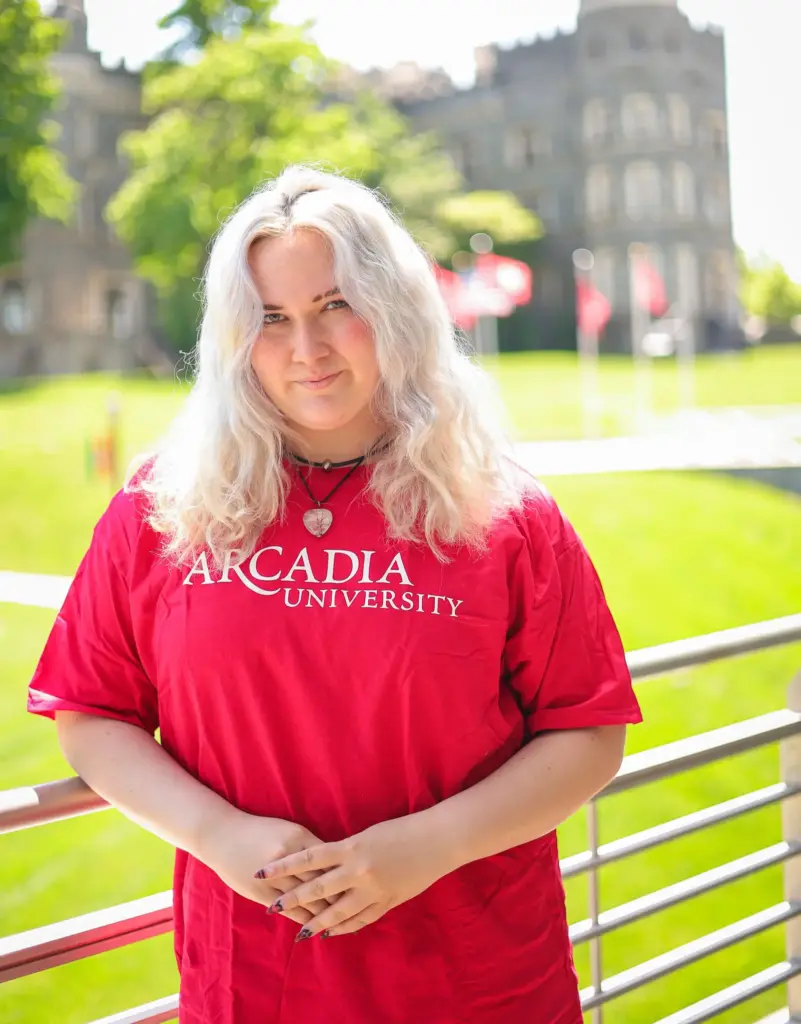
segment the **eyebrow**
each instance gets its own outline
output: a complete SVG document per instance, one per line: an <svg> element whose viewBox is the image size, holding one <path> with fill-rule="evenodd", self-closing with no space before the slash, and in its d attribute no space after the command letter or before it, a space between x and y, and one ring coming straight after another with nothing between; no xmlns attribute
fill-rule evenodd
<svg viewBox="0 0 801 1024"><path fill-rule="evenodd" d="M337 287L333 287L333 288L322 294L316 296L312 299L312 303L316 303L324 299L340 293L342 291ZM267 304L263 304L263 311L279 311L284 307Z"/></svg>

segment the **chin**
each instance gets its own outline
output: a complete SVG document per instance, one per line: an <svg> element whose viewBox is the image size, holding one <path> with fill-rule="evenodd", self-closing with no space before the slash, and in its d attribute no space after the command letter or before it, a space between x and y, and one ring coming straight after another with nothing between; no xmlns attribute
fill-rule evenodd
<svg viewBox="0 0 801 1024"><path fill-rule="evenodd" d="M334 414L315 416L305 416L291 417L294 424L298 429L320 432L329 432L342 429L351 424L358 414L343 413L338 415Z"/></svg>

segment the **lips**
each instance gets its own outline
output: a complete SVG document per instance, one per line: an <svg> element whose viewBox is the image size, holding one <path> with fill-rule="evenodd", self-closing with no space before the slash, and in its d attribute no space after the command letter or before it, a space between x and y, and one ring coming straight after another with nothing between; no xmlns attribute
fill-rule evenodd
<svg viewBox="0 0 801 1024"><path fill-rule="evenodd" d="M339 371L325 376L303 380L298 382L302 386L312 390L322 389L333 383L336 378L340 375L341 371Z"/></svg>

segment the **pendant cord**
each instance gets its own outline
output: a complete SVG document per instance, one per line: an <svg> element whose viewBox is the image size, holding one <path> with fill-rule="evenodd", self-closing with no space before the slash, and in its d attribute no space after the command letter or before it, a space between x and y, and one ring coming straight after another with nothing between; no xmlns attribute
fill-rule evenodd
<svg viewBox="0 0 801 1024"><path fill-rule="evenodd" d="M386 450L391 444L389 440L382 444L383 437L381 437L372 448L368 450L365 454L355 459L351 459L340 462L333 462L329 461L321 462L316 462L305 458L293 452L288 453L289 457L295 462L308 467L322 469L326 471L360 465L368 458L379 454Z"/></svg>
<svg viewBox="0 0 801 1024"><path fill-rule="evenodd" d="M364 462L367 456L360 457L351 467L348 472L344 475L325 497L319 499L315 497L310 488L308 482L299 468L297 474L309 497L319 508L330 499L333 495Z"/></svg>

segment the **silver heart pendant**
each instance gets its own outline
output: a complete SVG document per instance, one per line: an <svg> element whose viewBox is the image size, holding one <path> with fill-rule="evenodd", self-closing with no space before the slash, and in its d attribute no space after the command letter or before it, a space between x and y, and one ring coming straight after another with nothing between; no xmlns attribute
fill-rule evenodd
<svg viewBox="0 0 801 1024"><path fill-rule="evenodd" d="M322 537L329 529L333 520L333 516L330 510L323 508L313 508L306 511L303 515L303 522L308 531L313 535L317 537Z"/></svg>

